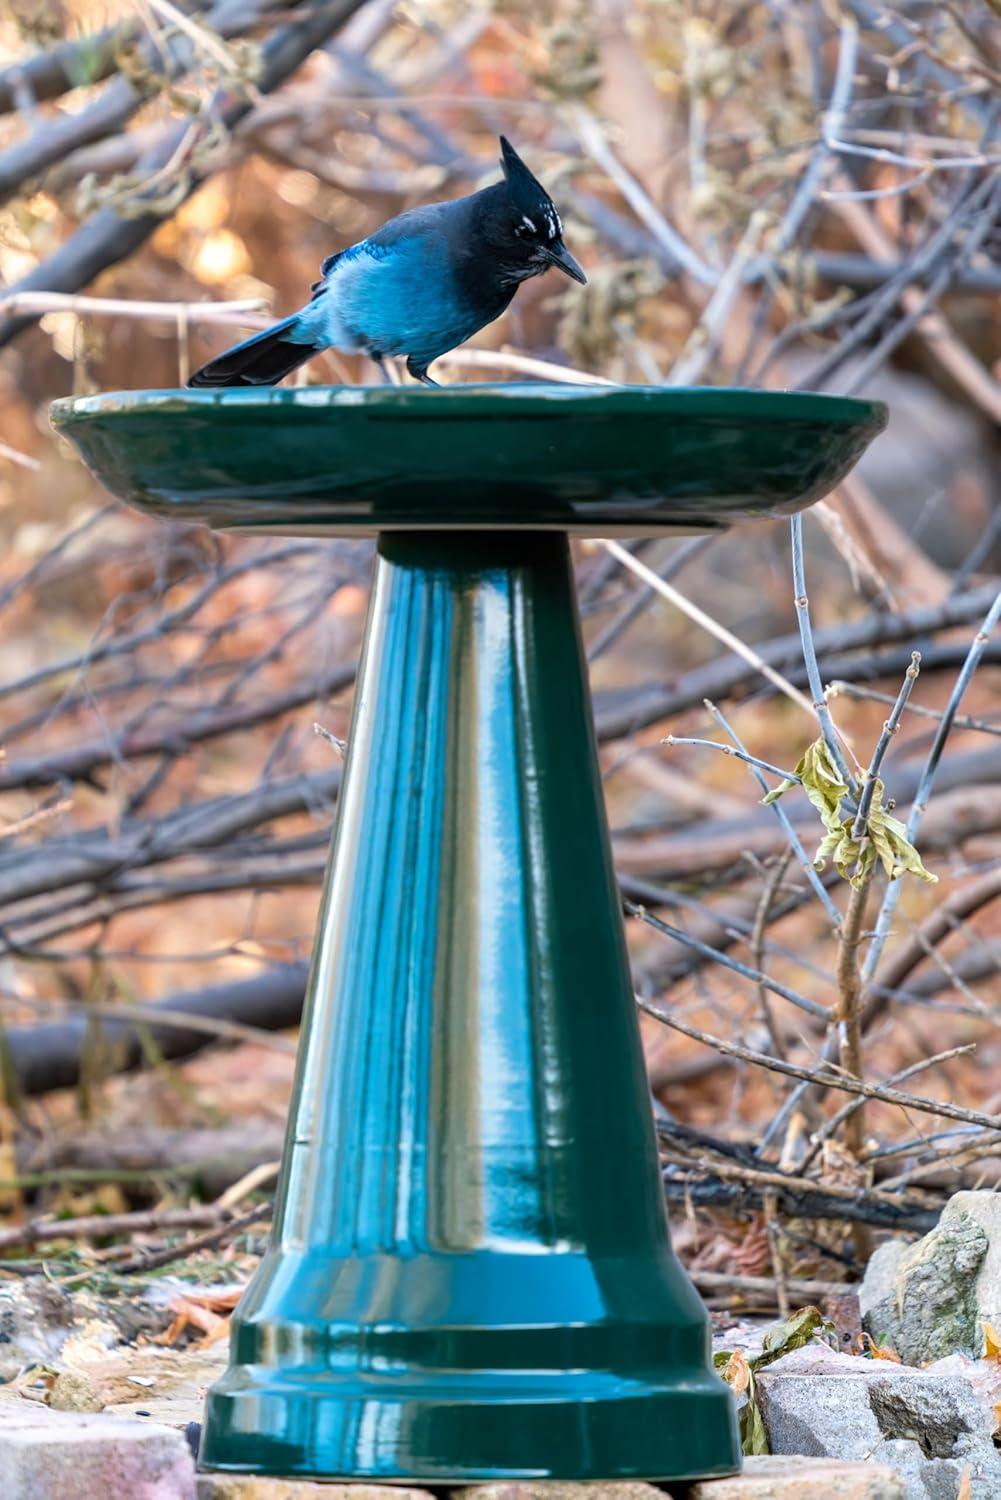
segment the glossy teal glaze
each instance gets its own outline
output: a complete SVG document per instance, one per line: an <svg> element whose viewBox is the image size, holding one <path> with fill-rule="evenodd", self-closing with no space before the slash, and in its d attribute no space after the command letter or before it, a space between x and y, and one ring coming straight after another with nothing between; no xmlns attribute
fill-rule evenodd
<svg viewBox="0 0 1001 1500"><path fill-rule="evenodd" d="M55 402L51 418L113 493L156 514L222 527L334 533L398 529L547 528L594 536L715 528L745 516L784 514L811 503L839 481L886 422L885 408L876 403L823 395L734 390L515 384L427 388L305 388L121 392Z"/></svg>
<svg viewBox="0 0 1001 1500"><path fill-rule="evenodd" d="M383 535L328 882L324 893L272 1246L234 1319L233 1366L209 1394L202 1461L210 1467L376 1478L678 1476L730 1472L740 1464L729 1394L709 1368L706 1314L670 1250L624 936L604 814L567 544L563 535L394 535Z"/></svg>
<svg viewBox="0 0 1001 1500"><path fill-rule="evenodd" d="M599 535L709 528L809 504L838 482L886 420L880 405L821 396L622 388L487 386L426 389L137 392L57 403L52 418L111 491L153 513L215 525L334 534L381 530L377 571L329 874L324 892L272 1244L234 1320L231 1368L209 1394L201 1460L209 1467L360 1479L695 1477L734 1471L740 1458L730 1397L709 1367L707 1317L669 1246L620 910L609 849L565 532Z"/></svg>

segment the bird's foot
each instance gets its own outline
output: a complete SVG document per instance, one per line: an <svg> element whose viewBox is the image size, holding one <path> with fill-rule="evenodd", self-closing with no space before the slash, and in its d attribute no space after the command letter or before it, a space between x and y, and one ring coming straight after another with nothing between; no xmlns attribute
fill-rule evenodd
<svg viewBox="0 0 1001 1500"><path fill-rule="evenodd" d="M415 363L413 359L407 359L407 371L411 376L422 384L434 388L439 388L439 383L433 380L427 373L426 367L423 367Z"/></svg>

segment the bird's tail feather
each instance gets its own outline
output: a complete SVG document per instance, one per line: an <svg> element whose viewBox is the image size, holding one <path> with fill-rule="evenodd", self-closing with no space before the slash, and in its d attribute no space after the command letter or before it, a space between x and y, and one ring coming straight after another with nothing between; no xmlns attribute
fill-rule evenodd
<svg viewBox="0 0 1001 1500"><path fill-rule="evenodd" d="M274 385L318 352L315 345L291 339L287 336L298 320L298 314L294 314L243 341L207 363L191 375L187 383L189 387L228 387Z"/></svg>

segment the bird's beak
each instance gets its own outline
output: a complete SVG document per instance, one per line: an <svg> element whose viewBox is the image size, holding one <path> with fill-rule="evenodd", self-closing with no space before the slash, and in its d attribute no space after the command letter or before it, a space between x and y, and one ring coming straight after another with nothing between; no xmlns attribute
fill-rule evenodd
<svg viewBox="0 0 1001 1500"><path fill-rule="evenodd" d="M567 250L561 241L557 241L548 247L546 252L550 263L581 284L586 284L587 280L585 273L577 262Z"/></svg>

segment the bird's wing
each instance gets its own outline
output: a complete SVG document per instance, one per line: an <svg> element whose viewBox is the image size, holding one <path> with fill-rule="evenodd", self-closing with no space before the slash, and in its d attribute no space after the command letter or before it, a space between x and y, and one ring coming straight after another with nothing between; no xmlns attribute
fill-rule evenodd
<svg viewBox="0 0 1001 1500"><path fill-rule="evenodd" d="M331 272L339 261L365 255L379 261L401 243L426 238L446 241L453 252L461 254L465 247L465 238L477 201L483 196L482 192L466 198L421 206L406 211L389 220L364 240L325 258L320 267L321 278L311 286L313 300L327 288Z"/></svg>
<svg viewBox="0 0 1001 1500"><path fill-rule="evenodd" d="M433 232L435 225L434 216L428 208L418 208L401 214L389 221L364 240L326 257L320 265L320 278L311 284L311 300L315 300L328 289L331 273L338 263L367 256L376 260L382 259L400 242Z"/></svg>
<svg viewBox="0 0 1001 1500"><path fill-rule="evenodd" d="M461 251L467 243L482 199L490 189L462 198L424 205L406 211L389 220L363 242L366 248L377 257L392 249L402 242L426 239L443 242L450 251Z"/></svg>
<svg viewBox="0 0 1001 1500"><path fill-rule="evenodd" d="M313 300L325 290L329 273L345 253L345 251L337 251L328 256L321 262L319 279L311 284L311 292Z"/></svg>
<svg viewBox="0 0 1001 1500"><path fill-rule="evenodd" d="M438 203L418 207L404 212L389 220L363 242L378 254L392 248L401 242L432 234L441 235L455 205Z"/></svg>

